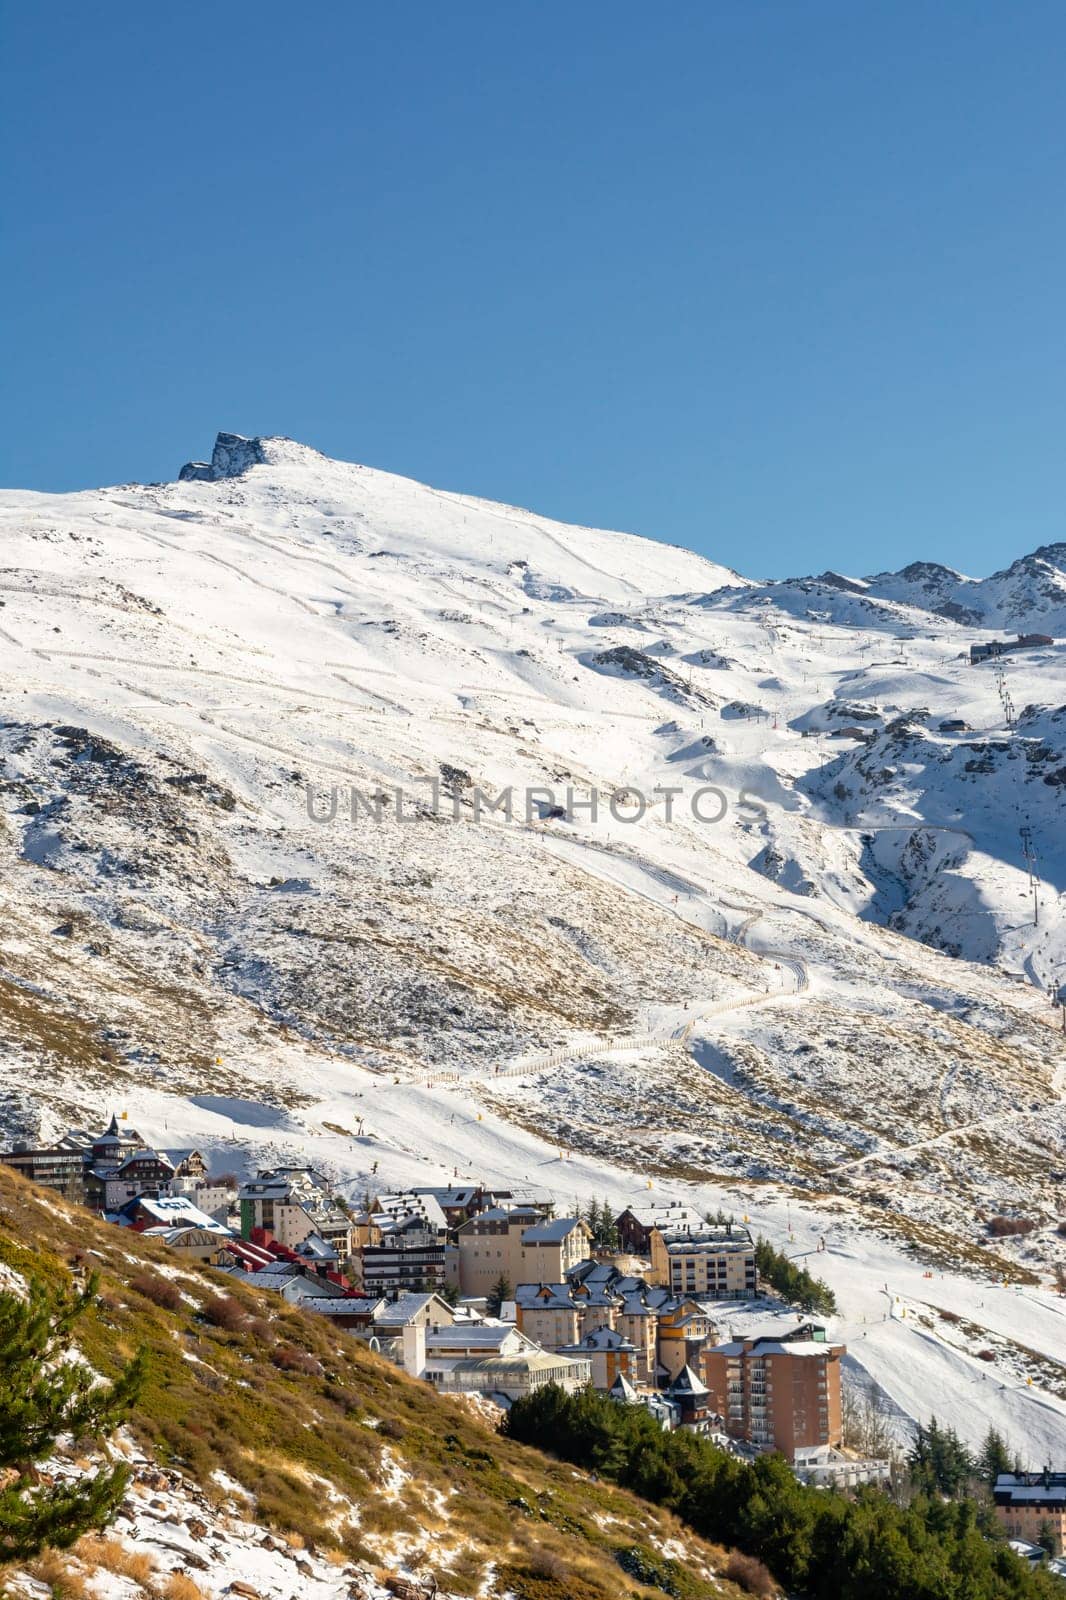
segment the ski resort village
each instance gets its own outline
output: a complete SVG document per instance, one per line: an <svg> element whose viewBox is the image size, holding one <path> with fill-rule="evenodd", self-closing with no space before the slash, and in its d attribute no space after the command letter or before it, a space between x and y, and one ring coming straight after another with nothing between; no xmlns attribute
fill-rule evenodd
<svg viewBox="0 0 1066 1600"><path fill-rule="evenodd" d="M521 1600L817 1595L823 1600L1066 1597L1066 545L1044 545L976 578L923 559L899 570L755 579L653 539L577 526L325 457L288 439L223 435L170 481L64 494L0 493L0 1371L49 1373L34 1451L0 1436L3 1580L17 1600L372 1600L442 1595ZM35 1523L96 1472L92 1516L43 1557Z"/></svg>

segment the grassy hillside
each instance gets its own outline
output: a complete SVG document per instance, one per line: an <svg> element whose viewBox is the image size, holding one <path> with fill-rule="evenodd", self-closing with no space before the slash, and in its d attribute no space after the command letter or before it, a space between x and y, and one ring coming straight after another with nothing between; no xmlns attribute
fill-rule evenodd
<svg viewBox="0 0 1066 1600"><path fill-rule="evenodd" d="M465 1404L435 1395L320 1318L285 1307L278 1297L256 1293L211 1269L187 1268L161 1245L102 1223L0 1167L0 1262L55 1282L86 1271L100 1272L100 1304L79 1324L78 1343L86 1359L105 1375L143 1344L151 1354L151 1373L130 1431L164 1468L177 1468L221 1502L229 1479L252 1495L256 1520L281 1534L387 1573L400 1564L433 1571L448 1594L515 1595L516 1600L599 1600L603 1597L673 1595L688 1600L737 1592L713 1575L726 1565L723 1552L697 1539L672 1516L533 1450L496 1436Z"/></svg>

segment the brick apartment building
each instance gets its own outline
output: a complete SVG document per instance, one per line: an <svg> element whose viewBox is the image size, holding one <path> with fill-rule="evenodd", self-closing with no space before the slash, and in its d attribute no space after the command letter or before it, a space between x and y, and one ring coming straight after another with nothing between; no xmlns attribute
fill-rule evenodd
<svg viewBox="0 0 1066 1600"><path fill-rule="evenodd" d="M827 1341L823 1328L808 1322L792 1330L718 1344L703 1353L704 1379L714 1396L728 1433L762 1450L779 1450L791 1462L799 1450L825 1446L840 1447L842 1431L840 1372L845 1346Z"/></svg>

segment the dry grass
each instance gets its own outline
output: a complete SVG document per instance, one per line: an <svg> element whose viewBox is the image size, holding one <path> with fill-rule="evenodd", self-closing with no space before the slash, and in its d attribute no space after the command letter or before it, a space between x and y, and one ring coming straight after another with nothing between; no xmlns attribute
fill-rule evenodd
<svg viewBox="0 0 1066 1600"><path fill-rule="evenodd" d="M116 1538L97 1535L90 1535L80 1541L76 1548L79 1558L90 1567L101 1568L117 1576L125 1577L145 1588L153 1586L157 1573L157 1564L147 1553L130 1550Z"/></svg>
<svg viewBox="0 0 1066 1600"><path fill-rule="evenodd" d="M205 1591L185 1572L175 1572L168 1577L161 1590L162 1600L208 1600Z"/></svg>
<svg viewBox="0 0 1066 1600"><path fill-rule="evenodd" d="M51 1550L45 1552L26 1567L30 1576L47 1586L56 1600L97 1600L86 1581L87 1575L77 1563L72 1563L70 1558L57 1551ZM0 1573L0 1583L4 1577Z"/></svg>
<svg viewBox="0 0 1066 1600"><path fill-rule="evenodd" d="M767 1567L758 1559L737 1551L731 1551L725 1569L725 1576L749 1594L756 1596L760 1600L768 1600L778 1592L778 1587Z"/></svg>

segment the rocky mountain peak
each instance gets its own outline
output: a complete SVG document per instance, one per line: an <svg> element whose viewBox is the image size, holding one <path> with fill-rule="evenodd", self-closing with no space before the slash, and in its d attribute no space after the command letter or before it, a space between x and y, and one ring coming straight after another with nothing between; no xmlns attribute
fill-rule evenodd
<svg viewBox="0 0 1066 1600"><path fill-rule="evenodd" d="M263 440L257 437L249 438L235 433L219 432L216 437L210 463L193 461L184 464L179 473L179 481L215 481L242 475L250 466L267 463Z"/></svg>

